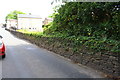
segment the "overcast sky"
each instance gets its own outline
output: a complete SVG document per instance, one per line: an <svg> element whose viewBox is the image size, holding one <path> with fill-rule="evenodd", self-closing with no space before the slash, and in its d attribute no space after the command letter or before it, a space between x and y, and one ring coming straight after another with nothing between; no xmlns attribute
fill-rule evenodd
<svg viewBox="0 0 120 80"><path fill-rule="evenodd" d="M53 13L52 7L53 7L51 4L51 2L54 0L1 0L0 5L0 23L4 22L5 16L11 12L12 11L16 10L21 11L25 13L30 13L34 15L39 15L44 18L45 17L46 17L51 14Z"/></svg>

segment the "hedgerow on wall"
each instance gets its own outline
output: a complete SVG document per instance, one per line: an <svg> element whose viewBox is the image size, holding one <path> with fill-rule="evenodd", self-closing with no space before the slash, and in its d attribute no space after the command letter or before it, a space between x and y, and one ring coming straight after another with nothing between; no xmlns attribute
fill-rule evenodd
<svg viewBox="0 0 120 80"><path fill-rule="evenodd" d="M58 9L58 13L55 15L54 20L51 26L48 30L51 33L58 32L68 34L70 36L74 35L77 36L91 36L89 37L93 36L97 38L107 38L111 39L120 40L120 2L111 2L113 3L107 2L95 2L91 3L85 2L70 2L63 5Z"/></svg>

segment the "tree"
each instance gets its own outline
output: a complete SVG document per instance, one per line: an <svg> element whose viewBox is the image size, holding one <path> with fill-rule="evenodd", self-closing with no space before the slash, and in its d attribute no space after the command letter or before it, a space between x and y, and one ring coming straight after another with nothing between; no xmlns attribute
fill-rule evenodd
<svg viewBox="0 0 120 80"><path fill-rule="evenodd" d="M117 34L120 34L120 15L119 10L120 12L120 8L119 6L120 2L111 3L109 2L96 2L90 3L84 2L69 2L64 5L60 5L62 6L56 11L58 11L56 15L54 15L54 19L53 24L51 27L51 31L55 32L56 31L63 33L66 33L70 35L81 36L79 35L86 36L93 36L99 38L105 38L103 37L110 38L120 40L120 35Z"/></svg>
<svg viewBox="0 0 120 80"><path fill-rule="evenodd" d="M6 19L17 19L17 15L20 14L26 14L20 11L15 10L15 11L9 13L6 17Z"/></svg>

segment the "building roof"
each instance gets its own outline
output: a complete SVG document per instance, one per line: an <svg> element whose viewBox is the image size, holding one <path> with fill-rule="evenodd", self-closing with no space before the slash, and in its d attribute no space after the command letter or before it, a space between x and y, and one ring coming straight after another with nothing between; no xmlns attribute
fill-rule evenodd
<svg viewBox="0 0 120 80"><path fill-rule="evenodd" d="M42 19L40 16L34 15L22 14L18 14L18 18L37 18Z"/></svg>
<svg viewBox="0 0 120 80"><path fill-rule="evenodd" d="M53 18L45 18L45 20L53 21Z"/></svg>

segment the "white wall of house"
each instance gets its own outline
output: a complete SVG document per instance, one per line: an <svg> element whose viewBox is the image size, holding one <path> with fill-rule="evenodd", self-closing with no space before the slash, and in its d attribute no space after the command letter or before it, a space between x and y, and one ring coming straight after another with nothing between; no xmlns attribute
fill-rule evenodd
<svg viewBox="0 0 120 80"><path fill-rule="evenodd" d="M7 27L9 30L11 26L12 27L17 28L17 20L15 19L7 19Z"/></svg>
<svg viewBox="0 0 120 80"><path fill-rule="evenodd" d="M42 26L42 19L41 18L27 17L18 17L18 29L24 29L36 31L43 31Z"/></svg>

